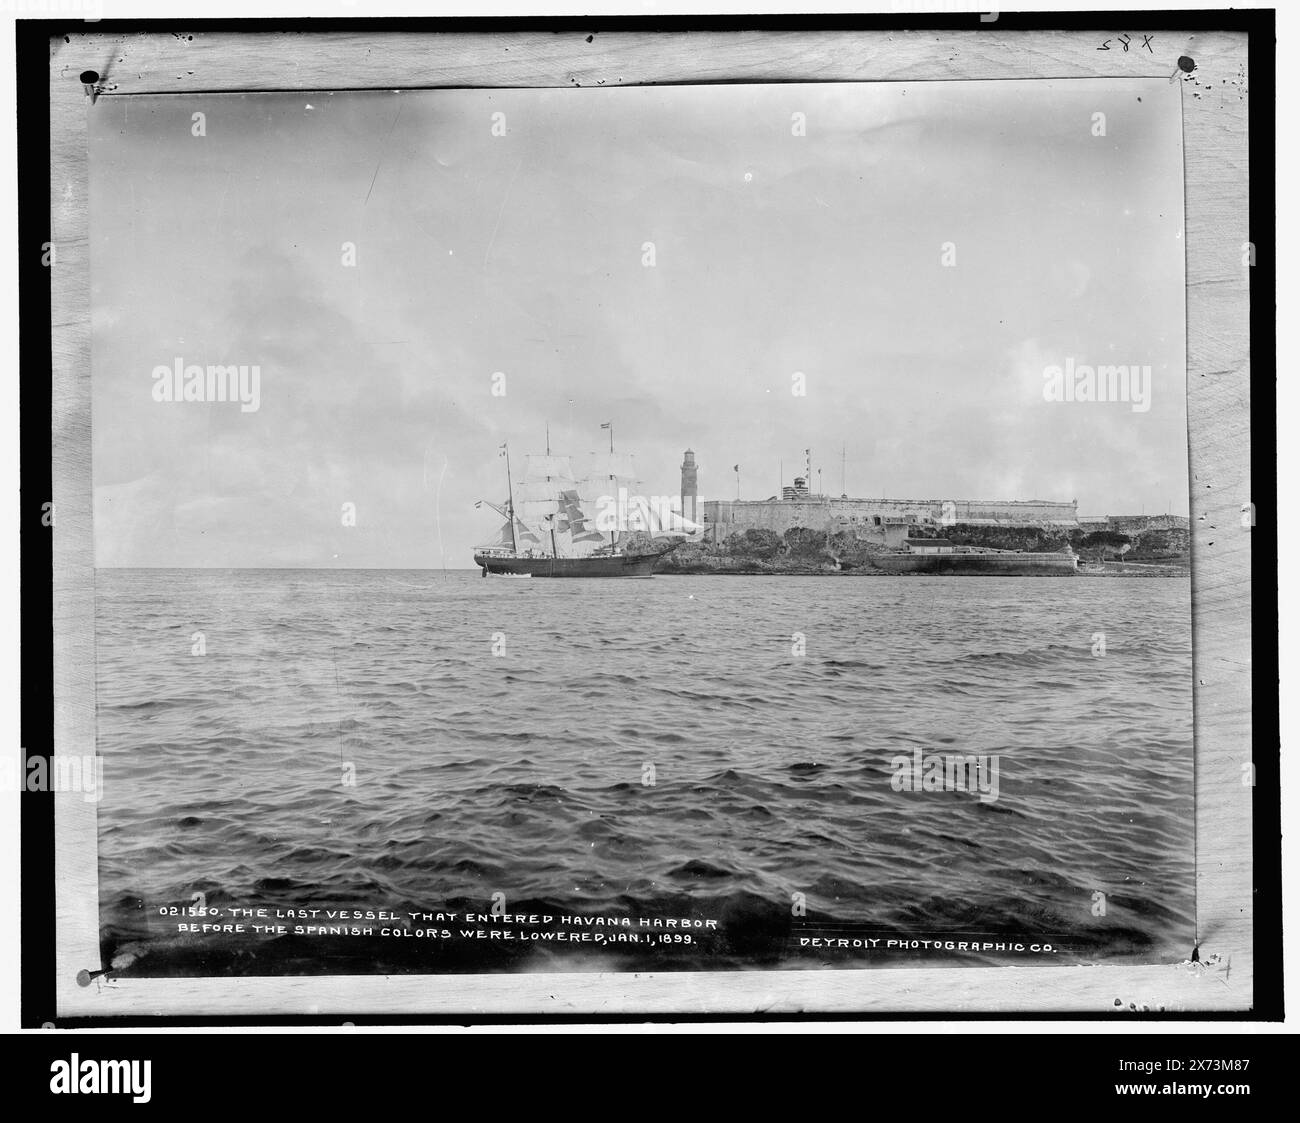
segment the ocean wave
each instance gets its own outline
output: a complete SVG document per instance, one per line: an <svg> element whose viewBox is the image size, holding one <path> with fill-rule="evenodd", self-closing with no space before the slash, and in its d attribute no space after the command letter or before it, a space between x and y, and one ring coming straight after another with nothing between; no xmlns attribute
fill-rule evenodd
<svg viewBox="0 0 1300 1123"><path fill-rule="evenodd" d="M103 572L97 616L98 742L107 781L99 809L101 910L106 954L126 956L134 974L513 970L790 968L918 966L917 958L809 956L798 949L800 931L944 936L1049 934L1066 949L1053 962L1175 961L1186 956L1194 914L1190 629L1185 582L1087 582L997 581L871 581L675 578L594 592L619 598L620 613L592 612L572 627L583 591L535 581L501 594L490 582L432 574L197 573L164 588L132 572ZM716 920L699 944L619 950L415 948L416 941L193 940L157 922L159 904L184 905L197 893L233 906L489 910L500 892L512 911ZM998 756L1000 791L992 802L966 791L896 791L895 761L918 753ZM175 621L221 620L222 642L194 658ZM969 953L933 963L1007 963L996 954ZM1093 918L1087 904L1101 890L1115 907ZM506 634L507 655L494 657L485 636ZM1106 632L1106 656L1092 654L1095 632Z"/></svg>

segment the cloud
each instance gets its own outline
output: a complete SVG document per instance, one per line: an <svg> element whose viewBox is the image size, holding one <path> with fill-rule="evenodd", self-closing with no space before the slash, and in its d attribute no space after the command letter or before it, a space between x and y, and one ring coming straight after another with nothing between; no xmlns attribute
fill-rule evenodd
<svg viewBox="0 0 1300 1123"><path fill-rule="evenodd" d="M620 450L636 452L648 492L673 494L683 448L696 450L702 493L733 494L735 462L755 495L771 495L811 448L827 489L839 492L842 453L850 495L1074 498L1104 512L1186 496L1179 118L1161 83L1060 82L477 91L332 95L304 114L300 96L266 94L224 99L205 147L191 144L186 97L109 105L91 121L96 537L98 564L439 565L468 565L471 546L495 533L495 518L472 504L505 491L496 448L506 438L520 457L545 445L579 456L602 445L601 422L613 418ZM1071 354L1152 363L1159 391L1150 415L1056 407L1042 400L1042 368ZM148 372L179 355L188 362L259 364L263 402L256 414L217 404L153 403ZM1103 146L1078 124L1098 106L1125 123ZM490 112L507 113L507 137L490 135ZM357 526L341 525L342 503L356 504ZM793 372L805 374L807 396L790 394ZM794 111L806 114L806 136L790 131ZM490 393L495 371L505 372L508 393ZM956 245L956 267L942 264L941 246ZM342 244L356 246L356 266L342 264ZM656 243L655 265L643 265L644 242Z"/></svg>

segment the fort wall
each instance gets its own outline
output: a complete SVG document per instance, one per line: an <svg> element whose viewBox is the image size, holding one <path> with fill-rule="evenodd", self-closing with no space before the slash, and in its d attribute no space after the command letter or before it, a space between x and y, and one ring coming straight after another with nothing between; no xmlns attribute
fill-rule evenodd
<svg viewBox="0 0 1300 1123"><path fill-rule="evenodd" d="M1014 525L1040 525L1045 523L1072 526L1078 525L1077 502L1066 503L1035 500L1017 501L875 499L810 496L803 498L760 500L704 500L701 505L704 525L714 537L752 529L766 529L781 533L796 527L823 530L886 527L891 524L948 525L959 523Z"/></svg>

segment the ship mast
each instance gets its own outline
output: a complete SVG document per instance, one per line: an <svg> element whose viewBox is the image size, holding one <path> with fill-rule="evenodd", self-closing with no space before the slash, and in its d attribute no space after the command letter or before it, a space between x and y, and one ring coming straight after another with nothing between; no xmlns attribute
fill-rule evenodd
<svg viewBox="0 0 1300 1123"><path fill-rule="evenodd" d="M611 469L613 466L612 458L614 451L614 433L611 419L611 421L602 424L600 428L605 428L609 430L609 448L611 456ZM616 550L616 531L611 529L610 536L611 551ZM617 479L612 473L609 478L617 485ZM618 498L617 493L617 488L615 485L616 497L616 503Z"/></svg>
<svg viewBox="0 0 1300 1123"><path fill-rule="evenodd" d="M518 555L518 547L515 526L515 515L513 501L513 493L508 448L508 442L504 442L502 446L505 451L505 457L507 465L508 501L509 520L513 554Z"/></svg>

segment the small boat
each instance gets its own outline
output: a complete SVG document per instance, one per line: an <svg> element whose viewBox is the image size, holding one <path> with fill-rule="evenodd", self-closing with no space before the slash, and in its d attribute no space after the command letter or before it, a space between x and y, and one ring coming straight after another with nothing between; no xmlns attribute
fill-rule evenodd
<svg viewBox="0 0 1300 1123"><path fill-rule="evenodd" d="M881 552L872 559L877 568L893 573L916 574L1013 576L1071 576L1078 572L1078 557L1069 546L1058 553L1013 551L992 548L956 545L947 538L904 538L904 549Z"/></svg>

